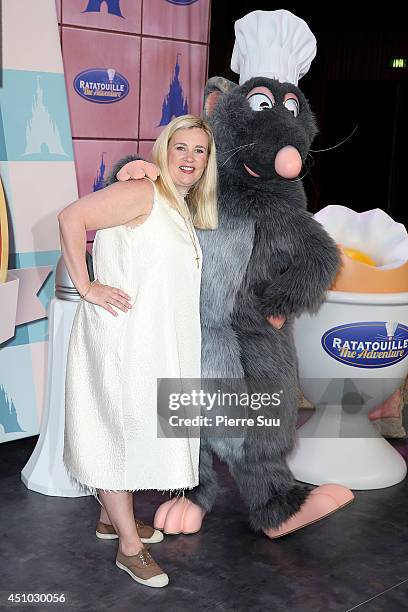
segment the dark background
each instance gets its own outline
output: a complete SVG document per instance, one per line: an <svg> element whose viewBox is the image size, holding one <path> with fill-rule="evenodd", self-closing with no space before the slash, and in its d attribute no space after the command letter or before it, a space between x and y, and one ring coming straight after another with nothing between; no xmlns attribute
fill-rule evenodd
<svg viewBox="0 0 408 612"><path fill-rule="evenodd" d="M237 82L239 77L229 69L234 40L234 22L253 10L273 10L285 8L305 20L317 39L317 54L307 74L300 80L299 85L306 95L316 116L320 132L312 145L312 149L328 148L342 141L358 126L353 136L337 149L313 154L314 166L303 181L307 192L310 211L315 212L329 204L341 204L359 212L380 207L396 220L408 225L408 212L405 176L408 172L406 150L408 139L408 69L392 69L389 62L393 58L408 58L408 22L402 3L380 3L377 9L370 4L322 3L320 8L303 3L283 5L265 0L237 0L233 3L226 0L214 0L212 4L209 76L223 76Z"/></svg>

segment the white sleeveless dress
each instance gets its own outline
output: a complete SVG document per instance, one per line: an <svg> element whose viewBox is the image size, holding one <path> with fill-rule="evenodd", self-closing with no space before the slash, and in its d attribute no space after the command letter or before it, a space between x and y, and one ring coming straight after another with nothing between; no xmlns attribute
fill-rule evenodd
<svg viewBox="0 0 408 612"><path fill-rule="evenodd" d="M94 244L94 273L99 282L122 289L130 295L133 307L126 313L116 309L119 314L115 317L101 307L82 300L78 306L71 333L67 362L65 403L66 407L63 461L70 477L96 495L96 488L113 491L122 490L132 491L149 489L168 490L191 488L198 484L199 438L157 438L157 378L200 378L201 335L199 309L202 253L196 236L196 243L201 260L197 268L196 253L183 218L156 192L152 210L144 224L132 228L120 226L97 231Z"/></svg>

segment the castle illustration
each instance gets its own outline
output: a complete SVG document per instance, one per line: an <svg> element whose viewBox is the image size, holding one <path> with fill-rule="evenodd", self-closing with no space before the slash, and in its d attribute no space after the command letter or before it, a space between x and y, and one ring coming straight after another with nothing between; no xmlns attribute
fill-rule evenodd
<svg viewBox="0 0 408 612"><path fill-rule="evenodd" d="M176 62L172 79L170 83L169 93L165 96L162 107L162 117L159 126L165 126L175 117L188 114L188 103L187 99L184 95L181 83L179 79L180 69L179 61L178 59L180 54L177 54Z"/></svg>
<svg viewBox="0 0 408 612"><path fill-rule="evenodd" d="M83 12L101 12L101 7L104 2L107 6L108 10L108 14L116 15L123 18L120 7L120 0L89 0L87 7Z"/></svg>
<svg viewBox="0 0 408 612"><path fill-rule="evenodd" d="M26 130L26 142L25 151L23 155L48 154L67 156L63 148L59 131L55 123L51 118L50 114L44 103L43 96L43 90L40 85L40 80L37 76L37 85L36 92L32 108L32 117L27 121Z"/></svg>
<svg viewBox="0 0 408 612"><path fill-rule="evenodd" d="M102 152L101 161L99 169L94 180L93 186L93 190L94 192L104 188L105 186L105 171L106 167L104 161L104 156L105 152Z"/></svg>
<svg viewBox="0 0 408 612"><path fill-rule="evenodd" d="M20 432L25 431L19 426L18 420L17 413L13 402L8 396L3 386L0 384L0 424L3 428L5 434L13 432Z"/></svg>

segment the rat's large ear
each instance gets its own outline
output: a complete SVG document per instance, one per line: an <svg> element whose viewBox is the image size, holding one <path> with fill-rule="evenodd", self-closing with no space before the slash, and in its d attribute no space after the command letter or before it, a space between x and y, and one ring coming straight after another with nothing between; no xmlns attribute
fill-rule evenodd
<svg viewBox="0 0 408 612"><path fill-rule="evenodd" d="M237 86L236 84L222 77L215 76L209 79L206 84L204 96L204 104L203 115L206 120L211 116L221 96Z"/></svg>

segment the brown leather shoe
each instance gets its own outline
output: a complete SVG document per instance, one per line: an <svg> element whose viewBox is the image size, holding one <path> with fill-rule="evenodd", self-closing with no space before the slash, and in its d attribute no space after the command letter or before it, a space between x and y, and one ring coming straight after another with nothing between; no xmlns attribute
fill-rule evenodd
<svg viewBox="0 0 408 612"><path fill-rule="evenodd" d="M143 547L136 555L126 556L118 550L116 561L116 566L129 574L135 581L148 586L158 588L166 586L168 584L169 580L168 576L152 558L147 547Z"/></svg>
<svg viewBox="0 0 408 612"><path fill-rule="evenodd" d="M142 521L138 519L135 519L136 527L137 531L142 543L158 543L164 539L163 533L146 524ZM108 540L117 539L118 536L113 526L98 521L96 528L96 536L101 539Z"/></svg>

